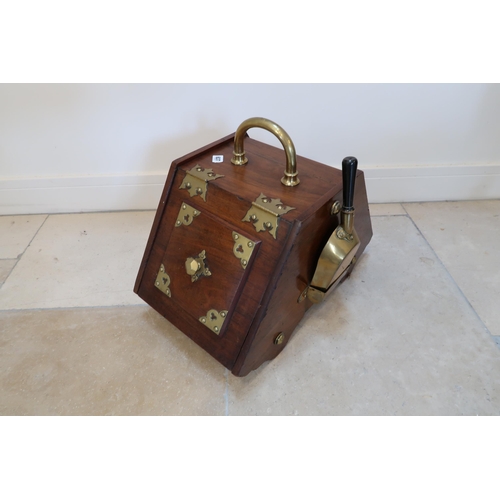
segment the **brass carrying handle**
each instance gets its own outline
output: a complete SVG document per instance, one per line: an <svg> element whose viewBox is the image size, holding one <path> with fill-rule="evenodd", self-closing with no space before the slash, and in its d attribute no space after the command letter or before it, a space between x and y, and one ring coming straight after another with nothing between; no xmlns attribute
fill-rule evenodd
<svg viewBox="0 0 500 500"><path fill-rule="evenodd" d="M279 140L283 146L286 156L286 165L284 175L281 180L282 184L291 187L298 185L300 181L298 177L297 168L296 153L294 145L290 137L283 128L274 122L265 118L255 117L246 120L240 124L235 134L233 157L230 161L235 165L242 166L248 162L244 149L244 141L246 132L251 128L262 128L274 134Z"/></svg>

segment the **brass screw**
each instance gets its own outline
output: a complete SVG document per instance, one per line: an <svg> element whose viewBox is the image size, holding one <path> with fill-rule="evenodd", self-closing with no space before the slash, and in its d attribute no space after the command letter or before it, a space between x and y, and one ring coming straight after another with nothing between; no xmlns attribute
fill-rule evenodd
<svg viewBox="0 0 500 500"><path fill-rule="evenodd" d="M200 212L196 210L195 209L193 213L195 216L199 215Z"/></svg>
<svg viewBox="0 0 500 500"><path fill-rule="evenodd" d="M302 293L300 295L298 299L298 301L299 303L303 301L307 296L308 288L310 287L306 287Z"/></svg>
<svg viewBox="0 0 500 500"><path fill-rule="evenodd" d="M335 215L339 213L340 211L341 205L339 201L335 201L332 206L331 211L331 215Z"/></svg>
<svg viewBox="0 0 500 500"><path fill-rule="evenodd" d="M201 188L198 188L197 187L196 192L198 195L202 194L202 192L203 192Z"/></svg>
<svg viewBox="0 0 500 500"><path fill-rule="evenodd" d="M222 318L223 316L223 319L226 315L226 313L225 312L221 312L220 314Z"/></svg>
<svg viewBox="0 0 500 500"><path fill-rule="evenodd" d="M253 214L254 215L250 215L252 216L250 217L252 221L256 221L258 220L257 215Z"/></svg>
<svg viewBox="0 0 500 500"><path fill-rule="evenodd" d="M244 266L248 265L247 264L247 261L246 260L242 260L243 267Z"/></svg>
<svg viewBox="0 0 500 500"><path fill-rule="evenodd" d="M202 317L201 320L202 323L206 323L206 318L204 317Z"/></svg>
<svg viewBox="0 0 500 500"><path fill-rule="evenodd" d="M265 225L266 228L271 229L272 229L272 223L270 222L266 222Z"/></svg>
<svg viewBox="0 0 500 500"><path fill-rule="evenodd" d="M190 189L191 187L191 183L187 182L185 185L186 190L187 189Z"/></svg>
<svg viewBox="0 0 500 500"><path fill-rule="evenodd" d="M201 167L197 167L196 169L199 173L200 171L201 173L202 169Z"/></svg>
<svg viewBox="0 0 500 500"><path fill-rule="evenodd" d="M285 337L283 333L284 332L280 332L276 337L274 340L274 344L277 345L278 345L282 344L285 338Z"/></svg>
<svg viewBox="0 0 500 500"><path fill-rule="evenodd" d="M248 242L248 247L252 248L253 246L253 242Z"/></svg>
<svg viewBox="0 0 500 500"><path fill-rule="evenodd" d="M234 237L235 240L239 239L239 235L237 234L235 234Z"/></svg>
<svg viewBox="0 0 500 500"><path fill-rule="evenodd" d="M215 325L214 330L216 333L219 331L219 328L216 326Z"/></svg>
<svg viewBox="0 0 500 500"><path fill-rule="evenodd" d="M160 284L157 280L156 285L157 286L161 285Z"/></svg>
<svg viewBox="0 0 500 500"><path fill-rule="evenodd" d="M181 221L179 220L176 221L176 226L180 226L181 225Z"/></svg>

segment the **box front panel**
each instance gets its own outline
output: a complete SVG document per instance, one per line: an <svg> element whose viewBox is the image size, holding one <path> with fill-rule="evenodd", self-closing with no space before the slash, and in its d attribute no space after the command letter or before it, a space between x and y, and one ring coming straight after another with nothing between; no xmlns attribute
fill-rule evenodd
<svg viewBox="0 0 500 500"><path fill-rule="evenodd" d="M168 197L159 204L166 204L158 223L137 292L141 298L228 368L232 368L255 317L261 306L261 302L291 226L286 222L281 223L277 240L267 231L257 232L252 223L243 221L251 205L242 198L217 186L217 179L211 182L205 198L198 195L193 196L185 189L181 189L185 182L185 170L177 169Z"/></svg>

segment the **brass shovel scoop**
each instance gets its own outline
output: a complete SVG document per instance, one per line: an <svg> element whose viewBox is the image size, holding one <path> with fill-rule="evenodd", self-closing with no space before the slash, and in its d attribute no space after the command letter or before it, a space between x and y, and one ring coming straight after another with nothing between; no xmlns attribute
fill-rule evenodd
<svg viewBox="0 0 500 500"><path fill-rule="evenodd" d="M361 242L354 228L354 208L353 203L357 163L357 159L353 157L345 157L342 163L343 189L343 202L340 225L333 232L321 254L312 280L307 292L307 296L312 302L317 303L321 302L326 294L339 284L344 274L351 265Z"/></svg>

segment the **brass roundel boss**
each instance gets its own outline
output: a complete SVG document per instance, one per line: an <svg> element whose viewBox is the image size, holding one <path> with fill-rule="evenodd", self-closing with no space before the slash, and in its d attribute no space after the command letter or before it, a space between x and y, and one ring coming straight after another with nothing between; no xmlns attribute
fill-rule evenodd
<svg viewBox="0 0 500 500"><path fill-rule="evenodd" d="M211 273L205 262L206 254L205 249L196 257L188 257L185 262L185 269L187 274L191 276L191 281L194 282L198 280L202 276L211 276Z"/></svg>
<svg viewBox="0 0 500 500"><path fill-rule="evenodd" d="M275 345L279 345L282 344L285 338L285 334L284 336L283 332L281 332L275 337L274 342Z"/></svg>
<svg viewBox="0 0 500 500"><path fill-rule="evenodd" d="M283 128L274 122L265 118L259 117L254 117L246 120L240 124L235 134L233 157L230 161L235 165L242 166L248 162L244 149L244 141L247 131L251 128L261 128L270 132L277 137L283 146L286 157L286 165L284 175L281 180L282 184L291 187L298 185L300 181L298 177L296 155L295 147L290 137Z"/></svg>
<svg viewBox="0 0 500 500"><path fill-rule="evenodd" d="M190 257L185 261L185 266L187 274L192 276L196 274L201 267L201 263L196 260L195 258Z"/></svg>
<svg viewBox="0 0 500 500"><path fill-rule="evenodd" d="M341 209L341 204L338 200L334 202L331 209L331 215L335 215L339 213Z"/></svg>

